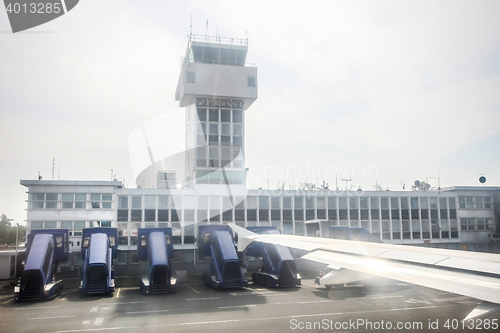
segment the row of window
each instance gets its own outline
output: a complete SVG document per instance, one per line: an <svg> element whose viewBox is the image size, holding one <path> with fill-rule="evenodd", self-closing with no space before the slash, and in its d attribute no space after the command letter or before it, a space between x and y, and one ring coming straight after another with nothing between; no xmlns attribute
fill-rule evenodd
<svg viewBox="0 0 500 333"><path fill-rule="evenodd" d="M244 104L243 100L235 99L230 99L208 98L197 97L196 100L196 106L199 107L208 107L206 106L213 108L228 108L243 109Z"/></svg>
<svg viewBox="0 0 500 333"><path fill-rule="evenodd" d="M204 209L225 210L233 208L240 209L258 209L262 210L277 209L318 209L361 210L378 210L382 209L399 210L418 209L425 210L429 209L450 210L456 210L456 197L450 197L441 198L433 197L363 197L353 196L349 197L335 196L328 197L312 196L291 196L287 197L277 196L253 196L241 197L190 195L179 196L155 195L132 195L130 196L118 196L119 208L130 208L165 209L175 207L182 207L186 209ZM201 178L207 174L198 174Z"/></svg>
<svg viewBox="0 0 500 333"><path fill-rule="evenodd" d="M69 229L69 236L82 236L82 230L86 228L105 227L112 227L111 221L32 221L28 223L28 227L32 229Z"/></svg>
<svg viewBox="0 0 500 333"><path fill-rule="evenodd" d="M494 223L493 219L485 218L462 218L460 219L461 223L461 230L489 230L493 231L494 229Z"/></svg>
<svg viewBox="0 0 500 333"><path fill-rule="evenodd" d="M112 194L90 193L92 194L82 193L33 193L31 196L31 203L30 207L33 209L103 209L110 209L112 201Z"/></svg>
<svg viewBox="0 0 500 333"><path fill-rule="evenodd" d="M487 196L460 196L458 197L459 201L459 207L462 209L490 209L492 208L491 197Z"/></svg>
<svg viewBox="0 0 500 333"><path fill-rule="evenodd" d="M148 222L189 221L231 222L238 221L304 221L316 219L343 220L381 220L385 219L400 220L440 219L444 220L457 218L457 209L396 209L392 210L386 209L354 209L350 210L344 209L296 209L292 210L268 209L230 209L226 210L221 213L220 209L205 209L196 210L192 209L118 209L117 216L118 221Z"/></svg>

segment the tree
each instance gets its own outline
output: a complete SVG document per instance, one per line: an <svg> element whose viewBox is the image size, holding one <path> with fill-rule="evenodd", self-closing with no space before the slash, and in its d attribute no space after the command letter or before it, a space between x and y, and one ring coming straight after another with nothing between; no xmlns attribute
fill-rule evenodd
<svg viewBox="0 0 500 333"><path fill-rule="evenodd" d="M330 190L329 185L330 184L326 183L323 179L323 183L320 186L320 190Z"/></svg>
<svg viewBox="0 0 500 333"><path fill-rule="evenodd" d="M11 220L7 218L8 217L4 214L2 214L0 220L0 244L6 244L7 242L9 229L11 226Z"/></svg>
<svg viewBox="0 0 500 333"><path fill-rule="evenodd" d="M25 227L21 226L17 227L17 225L13 226L11 222L12 220L8 218L5 214L2 214L0 218L0 244L15 244L16 240L16 232L19 231L18 237L18 241L22 240L26 233Z"/></svg>
<svg viewBox="0 0 500 333"><path fill-rule="evenodd" d="M312 183L304 182L306 183L301 183L300 185L300 189L305 190L313 190L317 189L317 188L316 184Z"/></svg>

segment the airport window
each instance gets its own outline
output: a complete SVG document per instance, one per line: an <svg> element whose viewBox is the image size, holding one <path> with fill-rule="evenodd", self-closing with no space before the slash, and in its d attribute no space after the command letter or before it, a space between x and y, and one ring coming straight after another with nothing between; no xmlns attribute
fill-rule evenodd
<svg viewBox="0 0 500 333"><path fill-rule="evenodd" d="M247 205L246 203L246 208L249 209L256 209L257 207L257 197L253 196L248 196L246 199Z"/></svg>
<svg viewBox="0 0 500 333"><path fill-rule="evenodd" d="M199 135L203 136L207 134L206 129L207 123L205 122L198 122L199 126L197 126L197 135Z"/></svg>
<svg viewBox="0 0 500 333"><path fill-rule="evenodd" d="M307 209L306 212L306 220L311 220L315 219L315 210L313 209Z"/></svg>
<svg viewBox="0 0 500 333"><path fill-rule="evenodd" d="M429 207L428 202L428 198L426 197L421 197L420 200L421 207L419 208L424 209L428 209Z"/></svg>
<svg viewBox="0 0 500 333"><path fill-rule="evenodd" d="M77 228L83 229L86 228L86 221L74 221L74 227Z"/></svg>
<svg viewBox="0 0 500 333"><path fill-rule="evenodd" d="M121 245L128 245L128 233L129 235L128 228L128 223L119 222L117 223L118 233L118 244Z"/></svg>
<svg viewBox="0 0 500 333"><path fill-rule="evenodd" d="M231 126L232 125L223 123L222 125L221 123L221 135L224 136L230 136L231 134ZM230 142L229 140L228 142Z"/></svg>
<svg viewBox="0 0 500 333"><path fill-rule="evenodd" d="M257 209L247 209L247 221L257 221Z"/></svg>
<svg viewBox="0 0 500 333"><path fill-rule="evenodd" d="M422 238L425 239L429 239L430 237L430 227L429 220L422 220Z"/></svg>
<svg viewBox="0 0 500 333"><path fill-rule="evenodd" d="M119 196L118 199L119 209L128 209L128 196Z"/></svg>
<svg viewBox="0 0 500 333"><path fill-rule="evenodd" d="M348 215L347 215L348 210L346 209L340 209L338 210L339 214L339 220L346 220L348 219Z"/></svg>
<svg viewBox="0 0 500 333"><path fill-rule="evenodd" d="M195 72L187 71L186 72L186 83L195 83Z"/></svg>
<svg viewBox="0 0 500 333"><path fill-rule="evenodd" d="M300 209L304 208L303 203L303 197L294 197L294 208L296 209Z"/></svg>
<svg viewBox="0 0 500 333"><path fill-rule="evenodd" d="M414 220L419 220L419 209L411 209L411 218Z"/></svg>
<svg viewBox="0 0 500 333"><path fill-rule="evenodd" d="M360 212L360 219L363 220L368 220L369 216L369 214L368 209L361 209Z"/></svg>
<svg viewBox="0 0 500 333"><path fill-rule="evenodd" d="M128 210L126 209L118 209L117 214L117 221L123 222L128 221Z"/></svg>
<svg viewBox="0 0 500 333"><path fill-rule="evenodd" d="M140 262L138 257L138 253L136 252L131 252L131 264L139 264Z"/></svg>
<svg viewBox="0 0 500 333"><path fill-rule="evenodd" d="M156 196L152 195L148 195L144 197L145 205L145 209L155 209L156 207Z"/></svg>
<svg viewBox="0 0 500 333"><path fill-rule="evenodd" d="M174 222L178 222L180 220L179 215L179 211L175 209L171 209L171 221Z"/></svg>
<svg viewBox="0 0 500 333"><path fill-rule="evenodd" d="M145 209L145 221L156 221L156 210L154 209Z"/></svg>
<svg viewBox="0 0 500 333"><path fill-rule="evenodd" d="M39 229L43 228L43 221L31 221L31 229Z"/></svg>
<svg viewBox="0 0 500 333"><path fill-rule="evenodd" d="M358 207L358 197L350 197L349 200L349 208L352 209L357 209Z"/></svg>
<svg viewBox="0 0 500 333"><path fill-rule="evenodd" d="M231 121L231 110L227 109L221 109L221 122L228 123L232 122ZM224 124L228 126L229 129L229 124Z"/></svg>
<svg viewBox="0 0 500 333"><path fill-rule="evenodd" d="M370 207L373 209L378 209L379 207L379 198L377 197L371 197L370 200Z"/></svg>
<svg viewBox="0 0 500 333"><path fill-rule="evenodd" d="M138 229L141 228L141 223L131 223L130 226L131 231L130 236L130 244L133 245L137 245L137 237Z"/></svg>
<svg viewBox="0 0 500 333"><path fill-rule="evenodd" d="M430 207L431 209L435 209L439 208L437 206L437 198L435 197L431 197L429 199L430 203Z"/></svg>
<svg viewBox="0 0 500 333"><path fill-rule="evenodd" d="M51 229L57 228L57 222L55 221L45 221L44 228Z"/></svg>
<svg viewBox="0 0 500 333"><path fill-rule="evenodd" d="M449 206L450 210L452 209L456 209L456 202L455 198L451 197L447 198L449 199Z"/></svg>
<svg viewBox="0 0 500 333"><path fill-rule="evenodd" d="M142 196L132 196L132 203L131 208L134 209L138 209L142 208L141 202L142 200Z"/></svg>
<svg viewBox="0 0 500 333"><path fill-rule="evenodd" d="M338 198L339 202L339 209L347 209L348 205L347 207L347 198L345 197L340 197Z"/></svg>
<svg viewBox="0 0 500 333"><path fill-rule="evenodd" d="M140 209L132 209L131 212L131 221L142 221L142 210Z"/></svg>
<svg viewBox="0 0 500 333"><path fill-rule="evenodd" d="M395 219L399 219L399 210L397 209L392 209L391 212L391 216L393 220Z"/></svg>
<svg viewBox="0 0 500 333"><path fill-rule="evenodd" d="M361 197L359 198L360 202L360 208L363 209L367 209L368 207L368 197Z"/></svg>
<svg viewBox="0 0 500 333"><path fill-rule="evenodd" d="M93 193L95 194L91 194L91 207L94 209L104 208L107 209L111 208L112 194L97 194Z"/></svg>
<svg viewBox="0 0 500 333"><path fill-rule="evenodd" d="M169 197L167 196L159 196L158 199L158 208L163 209L168 209L169 207Z"/></svg>
<svg viewBox="0 0 500 333"><path fill-rule="evenodd" d="M441 237L444 238L449 238L449 224L448 220L441 220Z"/></svg>
<svg viewBox="0 0 500 333"><path fill-rule="evenodd" d="M283 234L293 234L293 225L291 221L284 221L283 224Z"/></svg>
<svg viewBox="0 0 500 333"><path fill-rule="evenodd" d="M269 197L267 196L260 196L259 199L259 208L262 209L269 209Z"/></svg>
<svg viewBox="0 0 500 333"><path fill-rule="evenodd" d="M248 78L247 76L247 86L250 87L256 87L256 78L254 77L249 76Z"/></svg>
<svg viewBox="0 0 500 333"><path fill-rule="evenodd" d="M71 221L61 221L61 228L64 229L69 229L73 228L73 222Z"/></svg>
<svg viewBox="0 0 500 333"><path fill-rule="evenodd" d="M440 209L440 215L441 219L448 219L448 210L446 209Z"/></svg>
<svg viewBox="0 0 500 333"><path fill-rule="evenodd" d="M409 218L409 209L401 209L401 218L404 219L409 220L410 216Z"/></svg>
<svg viewBox="0 0 500 333"><path fill-rule="evenodd" d="M408 202L409 198L407 197L402 197L400 198L401 202L401 208L403 209L407 209L409 208L409 204Z"/></svg>
<svg viewBox="0 0 500 333"><path fill-rule="evenodd" d="M241 209L236 209L235 212L235 221L244 221L244 219L245 211Z"/></svg>
<svg viewBox="0 0 500 333"><path fill-rule="evenodd" d="M371 209L371 218L372 220L376 220L380 219L379 210L377 209Z"/></svg>
<svg viewBox="0 0 500 333"><path fill-rule="evenodd" d="M203 122L207 121L207 109L205 108L197 108L197 112L199 121L202 122L203 120Z"/></svg>
<svg viewBox="0 0 500 333"><path fill-rule="evenodd" d="M389 198L380 198L381 206L382 209L388 209L389 207Z"/></svg>
<svg viewBox="0 0 500 333"><path fill-rule="evenodd" d="M292 208L291 197L284 197L282 198L283 204L283 208L286 209L290 209Z"/></svg>
<svg viewBox="0 0 500 333"><path fill-rule="evenodd" d="M318 209L317 212L317 218L320 219L324 219L328 218L326 216L326 209Z"/></svg>
<svg viewBox="0 0 500 333"><path fill-rule="evenodd" d="M393 209L399 208L399 202L398 198L390 198L391 206L392 210Z"/></svg>
<svg viewBox="0 0 500 333"><path fill-rule="evenodd" d="M413 209L418 209L419 207L419 202L418 197L411 197L410 200L410 207Z"/></svg>
<svg viewBox="0 0 500 333"><path fill-rule="evenodd" d="M212 122L218 123L219 121L219 110L217 109L209 109L209 121Z"/></svg>
<svg viewBox="0 0 500 333"><path fill-rule="evenodd" d="M232 110L233 122L234 123L242 123L243 121L243 111L239 110Z"/></svg>
<svg viewBox="0 0 500 333"><path fill-rule="evenodd" d="M233 124L233 135L236 136L241 136L243 135L242 130L242 125L240 124Z"/></svg>

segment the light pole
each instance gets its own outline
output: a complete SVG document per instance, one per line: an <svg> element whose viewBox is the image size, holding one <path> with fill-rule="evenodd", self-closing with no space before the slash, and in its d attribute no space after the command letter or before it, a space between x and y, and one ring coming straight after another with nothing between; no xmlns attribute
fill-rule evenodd
<svg viewBox="0 0 500 333"><path fill-rule="evenodd" d="M342 180L346 182L346 190L348 193L348 188L347 183L348 181L352 181L352 179L348 179L344 178Z"/></svg>
<svg viewBox="0 0 500 333"><path fill-rule="evenodd" d="M16 238L15 255L15 260L14 273L15 279L17 276L17 265L18 247L18 233L19 223L16 223Z"/></svg>

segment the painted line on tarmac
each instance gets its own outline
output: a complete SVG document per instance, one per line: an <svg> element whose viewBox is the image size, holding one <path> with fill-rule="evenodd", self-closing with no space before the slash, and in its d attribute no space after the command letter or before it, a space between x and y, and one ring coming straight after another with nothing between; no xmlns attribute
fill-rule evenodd
<svg viewBox="0 0 500 333"><path fill-rule="evenodd" d="M370 299L382 299L397 298L402 298L406 296L381 296L379 297L367 297Z"/></svg>
<svg viewBox="0 0 500 333"><path fill-rule="evenodd" d="M45 309L58 308L61 306L48 306L44 307L24 307L16 308L13 310L28 310Z"/></svg>
<svg viewBox="0 0 500 333"><path fill-rule="evenodd" d="M66 318L75 317L75 315L71 315L67 316L60 316L44 317L39 317L31 318L27 318L27 320L38 320L51 319Z"/></svg>
<svg viewBox="0 0 500 333"><path fill-rule="evenodd" d="M61 299L59 300L63 301L67 299L75 290L76 290L78 289L74 289L64 297Z"/></svg>
<svg viewBox="0 0 500 333"><path fill-rule="evenodd" d="M198 294L200 293L188 284L185 285L187 286L191 289Z"/></svg>
<svg viewBox="0 0 500 333"><path fill-rule="evenodd" d="M86 332L92 331L113 330L134 330L146 328L164 327L171 326L178 326L201 325L211 324L230 323L241 322L264 321L271 320L288 319L306 317L320 317L338 315L347 315L369 313L404 311L428 309L433 308L438 308L438 306L426 306L424 307L398 308L392 309L387 309L383 310L379 309L366 311L346 312L330 313L303 315L299 315L259 318L248 318L227 320L196 322L188 322L172 324L164 324L141 326L117 327L100 328L57 331L56 333L63 333Z"/></svg>
<svg viewBox="0 0 500 333"><path fill-rule="evenodd" d="M149 311L144 311L130 312L126 312L126 314L136 314L153 313L159 313L168 312L171 310L153 310Z"/></svg>
<svg viewBox="0 0 500 333"><path fill-rule="evenodd" d="M118 298L120 293L121 288L117 288L117 292L115 297Z"/></svg>
<svg viewBox="0 0 500 333"><path fill-rule="evenodd" d="M219 298L221 297L211 297L207 298L200 298L184 299L187 301L205 300L221 299Z"/></svg>
<svg viewBox="0 0 500 333"><path fill-rule="evenodd" d="M145 301L140 301L136 302L123 302L107 303L102 303L102 305L114 305L131 304L142 304L147 302Z"/></svg>
<svg viewBox="0 0 500 333"><path fill-rule="evenodd" d="M98 318L96 318L94 325L102 325L102 324L104 320L104 318L102 317Z"/></svg>
<svg viewBox="0 0 500 333"><path fill-rule="evenodd" d="M8 300L2 303L2 304L6 304L14 300L14 298L12 298Z"/></svg>
<svg viewBox="0 0 500 333"><path fill-rule="evenodd" d="M258 305L254 304L253 305L249 305L233 306L229 306L219 307L217 308L222 309L239 308L255 307Z"/></svg>

